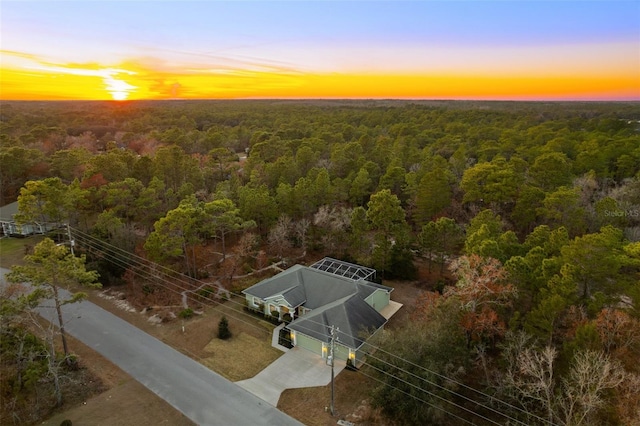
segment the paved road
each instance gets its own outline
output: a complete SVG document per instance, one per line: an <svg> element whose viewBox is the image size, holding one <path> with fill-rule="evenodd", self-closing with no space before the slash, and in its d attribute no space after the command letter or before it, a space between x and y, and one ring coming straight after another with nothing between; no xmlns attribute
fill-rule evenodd
<svg viewBox="0 0 640 426"><path fill-rule="evenodd" d="M64 306L64 316L68 333L94 349L199 425L247 426L260 425L302 425L301 423L278 410L247 391L116 316L90 302L84 301L80 303ZM54 318L54 309L41 308L41 315L48 319ZM7 271L1 270L0 277Z"/></svg>

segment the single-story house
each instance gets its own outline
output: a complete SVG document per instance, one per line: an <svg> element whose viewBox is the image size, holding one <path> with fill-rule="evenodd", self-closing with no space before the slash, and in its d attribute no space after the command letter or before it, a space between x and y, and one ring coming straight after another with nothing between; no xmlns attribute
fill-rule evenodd
<svg viewBox="0 0 640 426"><path fill-rule="evenodd" d="M335 327L336 342L334 356L339 359L350 359L355 362L361 359L364 342L368 336L375 333L383 327L387 320L380 312L389 305L392 288L369 281L375 277L375 270L329 258L325 258L310 266L296 265L243 291L248 306L253 309L291 321L287 326L290 331L293 345L309 350L325 358L329 357L331 338L331 328Z"/></svg>
<svg viewBox="0 0 640 426"><path fill-rule="evenodd" d="M61 225L50 222L37 222L18 224L15 220L15 216L18 212L18 201L0 207L0 223L3 236L20 236L24 237L35 234L43 234L59 227Z"/></svg>

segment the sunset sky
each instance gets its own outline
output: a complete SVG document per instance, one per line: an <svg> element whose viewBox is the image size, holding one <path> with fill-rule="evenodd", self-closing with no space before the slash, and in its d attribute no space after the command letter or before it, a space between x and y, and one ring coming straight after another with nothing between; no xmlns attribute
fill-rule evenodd
<svg viewBox="0 0 640 426"><path fill-rule="evenodd" d="M640 100L640 1L431 1L427 0L405 1L192 1L1 1L0 6L0 99L117 99L262 98L327 98L636 100Z"/></svg>

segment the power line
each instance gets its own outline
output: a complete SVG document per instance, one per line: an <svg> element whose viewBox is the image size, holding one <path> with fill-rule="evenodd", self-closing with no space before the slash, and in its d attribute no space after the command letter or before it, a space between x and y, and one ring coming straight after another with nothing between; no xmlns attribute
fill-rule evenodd
<svg viewBox="0 0 640 426"><path fill-rule="evenodd" d="M200 299L189 295L193 290L182 287L174 282L176 280L189 286L193 285L192 283L183 279L184 276L168 268L150 262L145 259L103 241L87 234L82 233L75 236L79 243L83 244L94 250L98 251L110 262L129 270L134 274L163 288L173 293L184 296L185 292L188 299L206 306L222 306L224 303L204 298ZM158 266L179 275L170 275L161 271L156 271L161 275L155 275L143 269ZM237 317L238 316L232 315L233 318L263 332L268 333L264 328L256 326ZM253 319L254 317L240 310L230 309L235 313L241 314ZM230 298L227 302L244 308L244 304L239 303L234 301ZM204 285L211 285L208 283L197 281ZM113 247L111 249L103 247L104 245ZM228 292L232 295L240 297L234 293ZM135 268L143 268L142 272ZM127 257L125 256L131 256L133 260Z"/></svg>
<svg viewBox="0 0 640 426"><path fill-rule="evenodd" d="M399 381L416 389L441 400L456 407L476 416L479 417L488 422L497 425L501 424L488 418L480 414L458 404L430 391L424 389L393 374L387 372L368 363L363 362L363 364L367 365L377 371Z"/></svg>
<svg viewBox="0 0 640 426"><path fill-rule="evenodd" d="M466 389L474 392L493 401L503 404L524 414L535 418L543 422L553 425L552 421L545 419L507 402L467 385L452 378L430 369L398 356L366 341L363 341L365 345L370 346L373 350L382 352L392 357L402 361L416 368L417 368L460 386ZM482 404L478 404L489 410L501 414L500 412ZM457 394L464 399L470 399L463 395ZM372 356L372 352L367 351L367 356ZM410 374L414 374L404 370L402 370ZM512 418L512 419L521 423L522 422ZM475 403L474 399L470 401Z"/></svg>
<svg viewBox="0 0 640 426"><path fill-rule="evenodd" d="M425 404L444 412L449 415L458 419L468 424L474 425L472 424L474 423L449 411L442 407L420 398L401 389L387 383L381 380L362 371L359 371L359 373L377 382L390 387L418 401Z"/></svg>
<svg viewBox="0 0 640 426"><path fill-rule="evenodd" d="M493 412L508 419L526 426L527 424L506 414L476 401L466 396L445 387L437 383L415 374L385 361L380 358L376 357L372 353L367 353L367 357L370 357L395 368L400 371L412 377L425 382L439 389L449 392L453 395ZM368 365L377 370L378 368L363 360L362 364ZM394 375L393 377L403 381L405 381ZM467 410L466 408L453 404L460 408ZM479 415L480 417L484 417Z"/></svg>
<svg viewBox="0 0 640 426"><path fill-rule="evenodd" d="M184 296L184 290L180 287L177 289L169 286L174 286L176 285L159 276L142 273L132 268L130 264L128 265L119 260L111 254L103 252L101 253L109 259L112 262L117 264L118 266L129 267L129 271L145 280L150 281L162 288L181 296ZM230 312L225 312L232 318L264 333L269 333L269 331L263 328L239 318L236 314L245 315L251 318L251 316L243 312L230 307ZM206 306L224 306L224 303L215 301L210 301L213 303L207 303L207 301L202 299L198 299L192 296L187 295L186 298ZM161 284L157 281L164 281L166 285ZM99 248L92 247L97 250Z"/></svg>
<svg viewBox="0 0 640 426"><path fill-rule="evenodd" d="M193 291L179 286L173 279L189 286L193 286L193 281L205 285L212 285L196 279L188 278L178 272L164 266L151 262L146 259L76 229L72 228L82 242L107 257L109 261L130 270L135 274L158 285L167 290L184 296L185 292L189 293ZM548 423L552 423L520 408L464 384L442 374L428 369L373 345L365 341L368 346L425 371L489 398L494 401L499 402L528 415ZM381 362L412 376L428 384L439 388L488 410L521 424L525 423L463 395L427 379L410 372L374 356L370 351L366 354ZM460 408L491 422L493 421L481 415L456 404L389 373L383 372L424 392L442 399ZM136 267L145 269L152 267L157 268L156 272L172 279L172 281L147 271L140 272L134 269ZM232 318L265 332L267 331L234 316ZM187 295L187 298L202 304L208 304L204 301ZM254 317L242 311L233 311L254 319ZM230 298L229 302L244 307L244 303L236 302ZM229 291L232 296L243 298L245 296ZM324 326L325 324L310 319L306 319L315 324ZM345 332L337 330L341 334L355 339L355 336L351 336ZM158 284L158 280L166 283L166 285ZM378 370L375 366L365 363L373 368ZM212 301L218 305L223 303Z"/></svg>
<svg viewBox="0 0 640 426"><path fill-rule="evenodd" d="M381 358L376 357L373 352L367 351L367 356L375 359L380 362L411 376L426 384L436 387L453 395L454 396L465 400L514 422L520 424L525 425L528 424L492 407L475 400L467 396L439 384L427 378L418 375L391 363ZM492 400L513 408L528 416L536 418L545 423L553 425L552 421L540 417L493 396L488 395L480 391L466 385L454 379L412 362L382 349L367 342L362 342L375 349L390 355L419 369L437 376L443 379L456 384L480 394L485 395ZM317 325L325 326L326 325L310 318L305 320ZM299 323L298 327L310 331L316 331ZM337 332L344 335L355 339L356 338L343 331L337 330ZM418 388L425 392L430 393L426 389ZM375 369L370 363L362 362L368 365ZM399 380L403 380L395 376L391 375ZM475 413L473 413L483 418L485 417ZM459 408L465 409L463 406Z"/></svg>
<svg viewBox="0 0 640 426"><path fill-rule="evenodd" d="M438 388L449 393L454 396L465 400L514 422L524 425L528 424L498 410L443 386L427 378L415 374L376 356L367 351L367 355L390 367L398 370L415 378L421 382ZM441 398L441 397L433 394L429 391L412 383L408 383L403 379L387 372L382 372L398 380L403 381L409 385L426 393ZM418 368L428 372L432 371L398 356L394 354L394 357L411 364ZM433 373L451 382L455 382L455 380L441 374L434 372ZM298 328L310 331L316 331L299 323ZM305 320L317 325L325 326L325 324L315 321L311 319ZM454 403L446 400L464 411L469 411L469 410ZM335 331L349 337L356 338L340 330ZM362 361L362 363L368 365L374 369L379 370L378 368L366 362ZM470 411L475 415L487 420L487 418L477 413ZM526 414L536 417L535 415L524 412ZM495 401L499 399L494 397ZM382 352L387 352L381 349ZM548 422L544 419L539 419ZM506 404L508 403L501 401Z"/></svg>
<svg viewBox="0 0 640 426"><path fill-rule="evenodd" d="M419 369L437 376L447 381L454 383L488 397L495 401L499 402L517 410L525 414L536 418L544 422L552 424L549 420L544 419L501 400L470 387L454 379L405 359L382 349L347 333L340 330L335 330L339 333L350 338L362 341L369 346L374 349L390 355L397 359L409 364ZM391 367L399 370L429 385L434 386L450 393L455 396L468 401L496 414L518 423L526 425L524 422L514 418L490 406L488 406L469 397L452 390L424 377L418 375L391 363L374 355L372 351L367 351L367 355ZM308 321L314 324L324 326L324 324L309 318L304 321ZM310 331L315 331L299 323L298 327Z"/></svg>

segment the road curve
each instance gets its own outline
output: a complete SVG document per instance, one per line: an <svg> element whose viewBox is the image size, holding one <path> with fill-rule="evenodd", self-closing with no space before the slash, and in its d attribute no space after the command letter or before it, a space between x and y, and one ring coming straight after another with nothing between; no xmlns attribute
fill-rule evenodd
<svg viewBox="0 0 640 426"><path fill-rule="evenodd" d="M90 302L83 302L62 306L67 332L108 359L197 424L204 426L243 426L264 425L285 426L302 424L235 384L118 317ZM39 310L41 315L51 322L55 317L52 307L42 306ZM0 272L0 277L4 275L6 269Z"/></svg>

